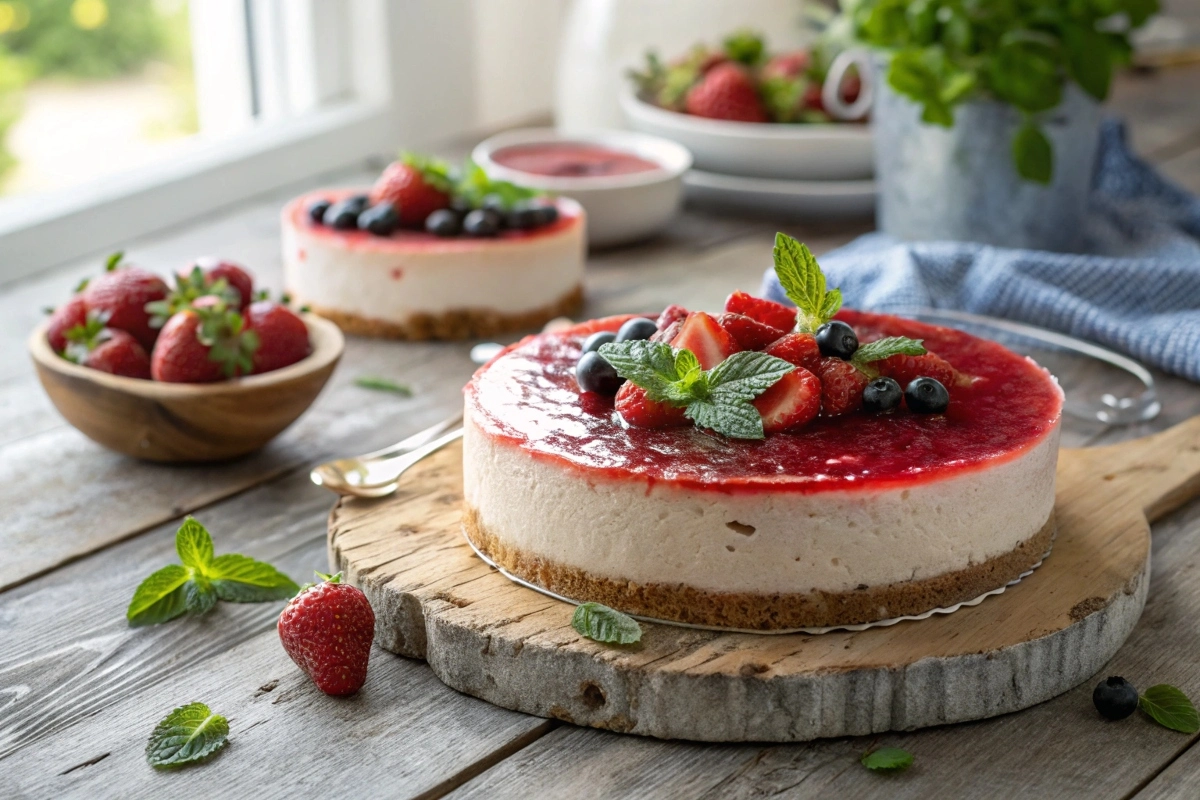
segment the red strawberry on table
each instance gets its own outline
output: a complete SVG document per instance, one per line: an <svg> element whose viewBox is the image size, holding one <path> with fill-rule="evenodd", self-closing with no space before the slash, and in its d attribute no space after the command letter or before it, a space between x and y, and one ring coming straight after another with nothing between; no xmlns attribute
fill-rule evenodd
<svg viewBox="0 0 1200 800"><path fill-rule="evenodd" d="M768 434L797 429L811 422L821 410L822 396L822 385L819 379L806 369L798 368L787 374L752 402L762 417L764 432Z"/></svg>
<svg viewBox="0 0 1200 800"><path fill-rule="evenodd" d="M644 428L661 428L681 426L690 424L685 415L686 409L651 400L646 395L645 390L630 382L625 382L617 392L614 407L628 425Z"/></svg>
<svg viewBox="0 0 1200 800"><path fill-rule="evenodd" d="M65 333L66 344L64 354L67 359L86 367L119 376L143 379L150 379L150 358L145 349L132 335L124 331L104 326L105 315L91 312L83 324L74 326Z"/></svg>
<svg viewBox="0 0 1200 800"><path fill-rule="evenodd" d="M174 314L164 326L151 356L151 373L154 380L169 382L196 383L212 382L250 373L253 367L253 355L258 345L258 334L246 329L242 315L226 308L220 298L201 298L208 303Z"/></svg>
<svg viewBox="0 0 1200 800"><path fill-rule="evenodd" d="M730 62L720 64L707 71L696 85L689 90L685 102L686 112L697 116L723 120L751 122L766 122L768 117L750 75L741 65Z"/></svg>
<svg viewBox="0 0 1200 800"><path fill-rule="evenodd" d="M707 370L714 368L726 358L741 349L736 342L720 325L715 318L704 312L692 312L686 318L679 333L670 343L672 347L679 349L688 349L696 355L702 369Z"/></svg>
<svg viewBox="0 0 1200 800"><path fill-rule="evenodd" d="M311 350L307 327L302 319L288 308L273 301L259 301L250 305L245 314L246 329L257 333L258 345L253 354L253 370L255 374L272 371L297 362L308 356Z"/></svg>
<svg viewBox="0 0 1200 800"><path fill-rule="evenodd" d="M728 312L744 315L764 324L785 332L791 331L796 327L797 317L796 309L765 299L754 297L742 291L736 291L727 298L724 309Z"/></svg>
<svg viewBox="0 0 1200 800"><path fill-rule="evenodd" d="M66 335L69 330L77 326L85 325L87 317L87 305L82 295L76 295L54 310L48 321L46 335L51 348L57 353L62 353L67 345Z"/></svg>
<svg viewBox="0 0 1200 800"><path fill-rule="evenodd" d="M108 326L131 333L146 349L152 348L159 332L150 325L151 314L145 309L148 303L162 300L168 295L168 286L159 276L134 266L118 267L121 253L109 257L106 273L90 281L82 295L89 311L104 312L108 314Z"/></svg>
<svg viewBox="0 0 1200 800"><path fill-rule="evenodd" d="M728 312L718 316L718 322L734 339L742 350L761 350L771 343L782 337L785 331L764 324L744 315Z"/></svg>
<svg viewBox="0 0 1200 800"><path fill-rule="evenodd" d="M365 682L374 632L375 616L366 596L357 588L340 582L341 574L327 576L319 574L323 581L305 588L287 604L279 618L278 630L283 647L291 658L310 678L319 689L327 695L344 696L356 693Z"/></svg>
<svg viewBox="0 0 1200 800"><path fill-rule="evenodd" d="M386 168L371 190L369 200L372 206L385 202L391 202L398 213L401 224L410 227L421 227L429 215L435 211L449 207L451 186L446 166L437 160L419 157L412 154L406 154Z"/></svg>
<svg viewBox="0 0 1200 800"><path fill-rule="evenodd" d="M803 368L811 372L815 372L821 359L820 351L814 335L810 333L793 332L781 337L768 345L765 349L766 353Z"/></svg>
<svg viewBox="0 0 1200 800"><path fill-rule="evenodd" d="M863 390L869 382L868 376L848 361L833 357L821 358L817 368L817 374L821 381L822 413L828 416L836 416L859 410L863 403Z"/></svg>

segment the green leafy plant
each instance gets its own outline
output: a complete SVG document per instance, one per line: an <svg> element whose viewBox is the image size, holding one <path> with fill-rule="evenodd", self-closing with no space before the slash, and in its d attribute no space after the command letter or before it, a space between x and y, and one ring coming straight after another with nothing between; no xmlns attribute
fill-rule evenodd
<svg viewBox="0 0 1200 800"><path fill-rule="evenodd" d="M1099 102L1107 98L1115 67L1127 62L1131 53L1130 34L1159 10L1159 0L929 0L855 0L843 3L858 40L891 54L887 82L892 89L922 105L924 122L950 127L954 122L954 108L970 100L987 97L1009 104L1025 116L1011 146L1018 173L1029 180L1047 184L1053 178L1054 162L1051 144L1036 116L1059 106L1067 81L1074 82Z"/></svg>
<svg viewBox="0 0 1200 800"><path fill-rule="evenodd" d="M233 553L216 556L210 533L190 515L176 533L176 548L181 564L169 565L153 573L138 586L127 610L127 620L132 627L163 623L184 614L199 615L210 611L219 600L230 602L261 602L291 598L300 590L297 584L272 566L243 555Z"/></svg>
<svg viewBox="0 0 1200 800"><path fill-rule="evenodd" d="M914 756L904 749L892 747L883 747L867 753L862 756L860 763L867 768L873 771L890 772L900 772L911 766L914 762Z"/></svg>
<svg viewBox="0 0 1200 800"><path fill-rule="evenodd" d="M171 769L205 761L213 756L226 745L229 728L227 719L223 715L215 714L203 703L195 702L175 709L154 728L146 748L147 761L157 769Z"/></svg>
<svg viewBox="0 0 1200 800"><path fill-rule="evenodd" d="M639 624L630 616L598 603L586 602L577 606L572 618L572 626L580 635L599 642L618 644L631 644L639 641L642 634Z"/></svg>

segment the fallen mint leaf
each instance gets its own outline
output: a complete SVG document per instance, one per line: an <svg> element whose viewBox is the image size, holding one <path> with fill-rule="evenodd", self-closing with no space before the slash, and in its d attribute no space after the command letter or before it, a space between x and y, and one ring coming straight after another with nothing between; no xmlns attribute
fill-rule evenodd
<svg viewBox="0 0 1200 800"><path fill-rule="evenodd" d="M222 600L233 602L260 602L292 598L299 592L299 586L287 576L268 564L240 554L224 554L214 559L208 571L217 596Z"/></svg>
<svg viewBox="0 0 1200 800"><path fill-rule="evenodd" d="M130 625L135 627L166 622L187 612L187 593L184 588L191 578L191 570L180 565L170 565L153 573L138 586L127 610L127 619Z"/></svg>
<svg viewBox="0 0 1200 800"><path fill-rule="evenodd" d="M1169 729L1188 734L1200 732L1200 715L1188 697L1176 687L1165 684L1149 687L1139 698L1139 707L1159 724Z"/></svg>
<svg viewBox="0 0 1200 800"><path fill-rule="evenodd" d="M639 641L642 634L641 628L633 618L611 608L598 603L588 602L578 605L572 617L572 626L578 633L587 638L604 643L629 644Z"/></svg>
<svg viewBox="0 0 1200 800"><path fill-rule="evenodd" d="M413 392L407 385L401 384L389 378L376 376L361 376L355 379L355 385L363 388L394 393L404 397L411 397Z"/></svg>
<svg viewBox="0 0 1200 800"><path fill-rule="evenodd" d="M147 761L157 769L170 769L201 762L211 757L227 744L229 728L226 717L214 713L203 703L196 702L175 709L154 728L146 748Z"/></svg>
<svg viewBox="0 0 1200 800"><path fill-rule="evenodd" d="M897 772L905 770L914 763L914 756L907 751L900 748L886 747L864 754L861 759L861 763L867 768L874 771Z"/></svg>

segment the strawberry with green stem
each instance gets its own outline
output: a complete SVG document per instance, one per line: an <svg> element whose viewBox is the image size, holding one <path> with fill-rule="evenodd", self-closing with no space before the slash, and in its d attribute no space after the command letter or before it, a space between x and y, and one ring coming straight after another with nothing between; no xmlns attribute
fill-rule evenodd
<svg viewBox="0 0 1200 800"><path fill-rule="evenodd" d="M87 314L84 322L69 329L64 334L65 346L62 354L64 358L85 367L119 376L143 379L150 379L150 358L140 343L130 333L108 327L109 313L92 311Z"/></svg>
<svg viewBox="0 0 1200 800"><path fill-rule="evenodd" d="M374 633L375 617L370 604L360 589L341 582L341 573L331 576L317 573L320 583L307 585L287 605L281 614L277 626L282 645L294 662L304 671L321 691L332 696L345 696L357 692L365 682Z"/></svg>
<svg viewBox="0 0 1200 800"><path fill-rule="evenodd" d="M246 327L244 316L229 308L221 298L207 296L191 307L172 316L163 327L151 359L151 373L155 380L171 382L198 383L211 382L252 373L254 367L253 356L259 346L259 334Z"/></svg>

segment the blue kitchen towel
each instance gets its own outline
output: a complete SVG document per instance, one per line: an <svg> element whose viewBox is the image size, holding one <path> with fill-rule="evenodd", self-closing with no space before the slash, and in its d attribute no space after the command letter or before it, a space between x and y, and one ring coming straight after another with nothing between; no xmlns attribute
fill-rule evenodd
<svg viewBox="0 0 1200 800"><path fill-rule="evenodd" d="M1200 199L1166 180L1129 150L1122 124L1108 119L1103 127L1086 230L1086 253L1063 254L953 242L905 243L884 234L870 233L820 259L830 286L842 289L847 306L883 311L920 307L955 309L1028 323L1096 342L1193 381L1200 381ZM787 302L772 270L766 270L762 295Z"/></svg>

